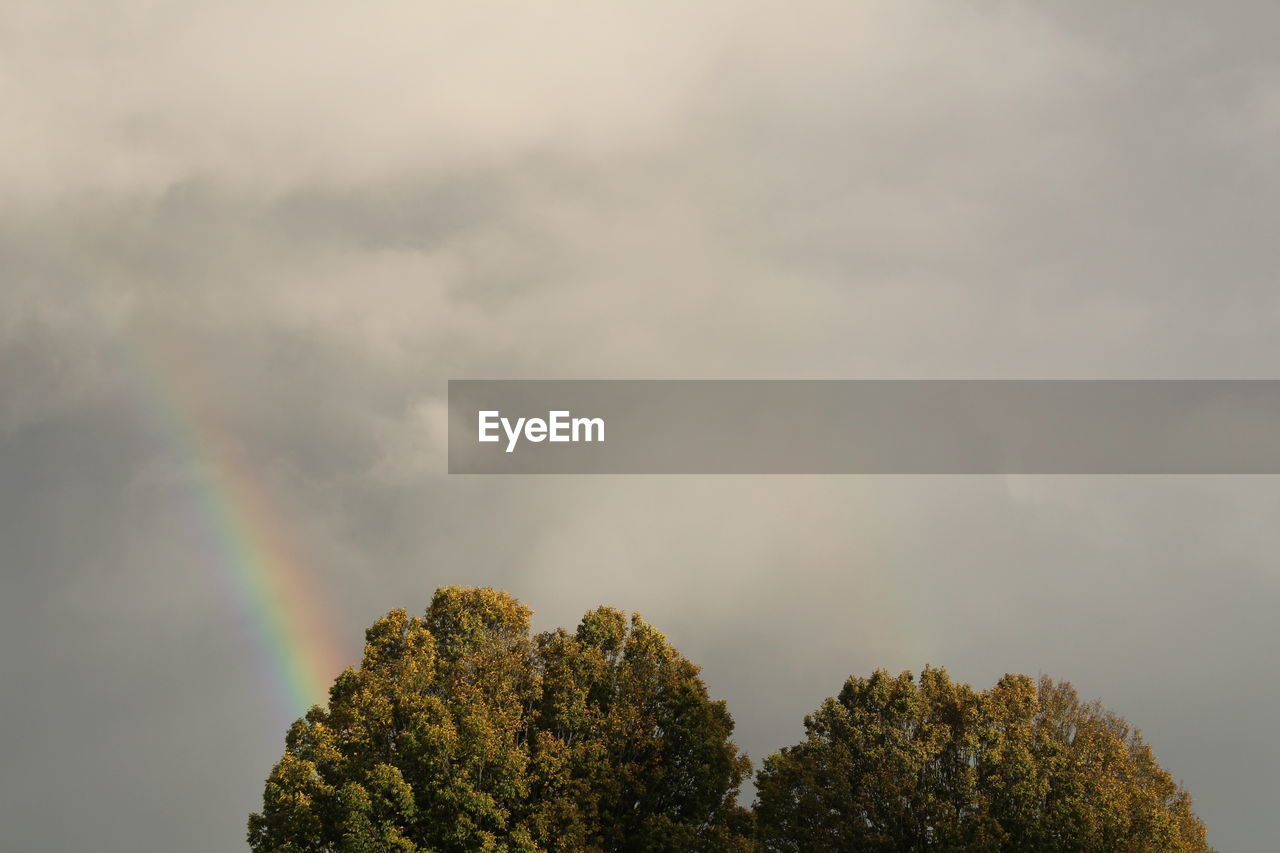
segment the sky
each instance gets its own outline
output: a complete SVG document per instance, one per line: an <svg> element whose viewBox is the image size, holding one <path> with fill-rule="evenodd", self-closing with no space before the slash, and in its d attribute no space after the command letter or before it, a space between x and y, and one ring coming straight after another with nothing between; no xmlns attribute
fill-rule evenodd
<svg viewBox="0 0 1280 853"><path fill-rule="evenodd" d="M394 606L420 612L440 584L497 585L533 607L537 629L571 624L599 603L640 611L694 661L737 719L736 739L756 760L800 738L803 718L850 675L937 665L980 687L1011 671L1060 677L1134 722L1194 798L1213 844L1225 851L1274 849L1280 746L1275 730L1280 477L1143 477L464 477L445 474L445 381L451 378L1278 378L1280 314L1274 225L1280 196L1280 11L1273 4L961 2L543 4L7 0L0 8L0 784L0 827L15 851L242 851L245 826L292 717L254 610L210 515L232 461L244 486L221 509L268 528L290 555L291 583L263 601L312 625L299 653L335 666L358 662L364 627Z"/></svg>

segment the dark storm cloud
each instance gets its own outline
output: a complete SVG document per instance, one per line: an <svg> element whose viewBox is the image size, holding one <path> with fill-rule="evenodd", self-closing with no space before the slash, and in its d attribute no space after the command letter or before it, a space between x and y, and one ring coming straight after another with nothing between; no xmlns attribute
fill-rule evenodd
<svg viewBox="0 0 1280 853"><path fill-rule="evenodd" d="M422 607L438 583L493 583L524 597L547 628L602 602L643 611L701 664L715 694L731 699L742 742L756 758L797 737L801 719L850 672L938 663L983 685L1010 669L1068 677L1141 725L1161 757L1194 792L1214 843L1227 850L1265 847L1280 755L1263 710L1280 698L1262 674L1273 660L1277 487L1270 479L968 478L446 478L443 384L447 378L1273 377L1280 353L1273 275L1280 95L1269 10L1160 4L874 3L791 7L436 9L418 5L10 3L0 28L0 480L5 746L1 825L15 850L234 850L284 733L246 616L223 577L196 504L203 472L161 417L159 391L197 402L210 424L239 446L301 546L342 648L354 660L362 627L391 606ZM141 359L169 379L163 390L138 370Z"/></svg>

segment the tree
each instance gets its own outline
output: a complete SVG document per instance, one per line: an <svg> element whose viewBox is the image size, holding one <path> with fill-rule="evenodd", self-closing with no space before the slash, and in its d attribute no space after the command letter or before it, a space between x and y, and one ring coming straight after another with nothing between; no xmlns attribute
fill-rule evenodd
<svg viewBox="0 0 1280 853"><path fill-rule="evenodd" d="M314 707L288 730L284 755L266 781L262 811L250 816L248 840L256 853L372 853L376 851L553 851L750 850L751 815L736 805L737 791L750 765L730 739L733 724L723 702L711 701L697 669L640 617L603 607L586 615L576 631L530 636L530 610L503 592L448 586L438 591L422 619L395 609L369 628L361 667L346 669L331 688L327 707Z"/></svg>
<svg viewBox="0 0 1280 853"><path fill-rule="evenodd" d="M1138 731L1097 703L1082 702L1070 684L1009 674L985 692L951 680L944 669L851 679L805 721L806 739L769 757L760 775L754 813L737 806L737 793L751 765L730 739L734 724L723 702L711 700L697 668L640 617L603 607L586 614L577 628L531 635L529 608L495 590L449 587L438 590L422 618L394 609L368 629L362 663L337 677L325 707L315 707L289 728L284 754L265 782L262 811L249 817L249 846L257 853L450 853L454 851L849 851L987 853L1208 853L1204 827L1191 810L1191 798L1159 764Z"/></svg>
<svg viewBox="0 0 1280 853"><path fill-rule="evenodd" d="M756 811L766 851L1015 851L1022 853L1206 853L1205 826L1192 814L1190 797L1157 762L1138 732L1096 703L1082 703L1069 683L1009 674L985 693L952 681L943 669L926 668L917 682L908 671L895 678L880 670L869 678L849 678L837 698L829 699L805 721L806 739L769 757L759 775Z"/></svg>

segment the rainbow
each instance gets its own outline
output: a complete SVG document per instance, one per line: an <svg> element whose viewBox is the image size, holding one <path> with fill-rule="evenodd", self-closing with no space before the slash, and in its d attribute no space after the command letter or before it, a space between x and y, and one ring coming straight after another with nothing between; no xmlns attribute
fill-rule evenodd
<svg viewBox="0 0 1280 853"><path fill-rule="evenodd" d="M197 513L214 544L214 557L237 602L253 626L280 708L293 718L327 698L327 686L344 665L333 641L326 607L313 576L290 537L287 523L280 517L234 436L222 428L196 394L201 385L188 370L179 370L179 353L153 339L135 344L131 357L143 402L175 453L199 466L201 474L196 480Z"/></svg>

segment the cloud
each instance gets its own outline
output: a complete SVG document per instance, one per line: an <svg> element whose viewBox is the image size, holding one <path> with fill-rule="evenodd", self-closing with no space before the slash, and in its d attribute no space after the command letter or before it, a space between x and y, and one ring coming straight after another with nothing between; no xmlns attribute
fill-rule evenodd
<svg viewBox="0 0 1280 853"><path fill-rule="evenodd" d="M852 671L940 664L985 685L1007 669L1048 670L1131 716L1194 792L1218 846L1259 847L1280 756L1259 713L1277 698L1256 673L1272 655L1274 490L1267 479L961 478L450 478L443 474L443 383L455 378L1270 377L1277 355L1274 238L1277 71L1264 12L1199 6L906 2L609 6L235 3L9 3L0 41L0 515L4 666L21 684L6 745L3 825L22 849L168 850L176 836L209 851L237 844L285 725L267 710L250 627L224 590L189 498L200 469L166 431L163 406L176 406L236 444L303 549L315 584L334 605L333 632L354 660L363 627L391 606L422 607L438 583L495 583L522 595L549 628L600 602L642 610L704 667L714 693L729 698L754 757L796 738L800 719Z"/></svg>

